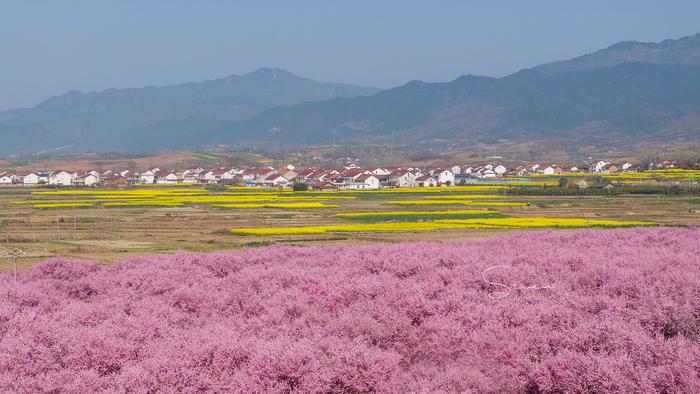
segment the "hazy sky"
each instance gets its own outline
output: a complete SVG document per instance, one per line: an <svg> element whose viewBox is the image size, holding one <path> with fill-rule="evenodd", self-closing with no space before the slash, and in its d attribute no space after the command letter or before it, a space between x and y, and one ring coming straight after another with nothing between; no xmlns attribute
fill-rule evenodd
<svg viewBox="0 0 700 394"><path fill-rule="evenodd" d="M517 0L508 1L430 0L303 0L257 1L133 0L0 0L0 109L31 106L48 97L74 89L84 91L196 81L249 72L259 67L278 67L321 81L344 82L390 88L410 80L447 81L463 74L502 76L522 68L587 53L623 40L657 41L700 33L700 1L593 0L557 1Z"/></svg>

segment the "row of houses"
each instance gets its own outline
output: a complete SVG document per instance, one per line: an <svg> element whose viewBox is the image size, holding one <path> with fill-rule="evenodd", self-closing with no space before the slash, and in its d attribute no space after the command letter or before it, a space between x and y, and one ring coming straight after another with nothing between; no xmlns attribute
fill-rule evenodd
<svg viewBox="0 0 700 394"><path fill-rule="evenodd" d="M315 189L375 189L393 187L433 187L468 183L511 175L516 176L526 176L534 174L555 175L567 172L611 173L625 171L639 171L641 167L628 162L616 163L597 160L587 165L580 166L562 167L555 164L545 164L533 163L509 168L499 163L488 163L476 165L468 164L426 168L407 166L386 166L360 167L353 163L348 163L340 169L308 168L299 169L292 165L281 167L216 168L204 168L200 167L181 170L154 168L139 172L129 170L111 171L98 171L94 170L80 171L55 170L49 171L20 171L0 170L0 186L30 186L44 185L68 187L72 186L87 187L99 185L114 186L141 184L219 184L248 186L287 187L297 182L305 183ZM678 163L672 162L649 163L644 169L672 168Z"/></svg>
<svg viewBox="0 0 700 394"><path fill-rule="evenodd" d="M101 179L101 174L96 171L79 172L59 170L49 171L7 171L0 170L0 184L5 186L10 185L35 186L42 185L67 186L93 186L99 184Z"/></svg>

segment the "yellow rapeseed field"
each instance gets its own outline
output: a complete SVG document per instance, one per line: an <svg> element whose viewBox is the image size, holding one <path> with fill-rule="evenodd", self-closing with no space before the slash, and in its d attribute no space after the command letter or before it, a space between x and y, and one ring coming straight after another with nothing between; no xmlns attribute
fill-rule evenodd
<svg viewBox="0 0 700 394"><path fill-rule="evenodd" d="M432 222L407 222L371 223L344 225L311 226L280 228L241 228L229 230L232 234L241 235L288 235L311 234L323 234L333 232L382 232L405 231L427 231L448 229L513 228L536 228L549 227L566 228L589 227L615 227L646 226L655 225L651 222L623 221L567 218L484 218L482 219L440 220Z"/></svg>
<svg viewBox="0 0 700 394"><path fill-rule="evenodd" d="M131 208L140 207L180 207L184 204L179 202L159 201L149 201L135 201L113 202L103 202L101 205L105 207Z"/></svg>
<svg viewBox="0 0 700 394"><path fill-rule="evenodd" d="M448 210L444 211L394 211L372 212L361 212L339 213L335 214L336 217L347 218L365 218L398 216L422 216L426 215L439 216L464 215L498 214L500 213L500 211L492 210Z"/></svg>
<svg viewBox="0 0 700 394"><path fill-rule="evenodd" d="M339 205L330 204L326 204L318 202L303 202L299 203L257 203L235 204L223 204L211 205L214 207L228 209L251 209L266 208L289 209L304 209L339 208Z"/></svg>
<svg viewBox="0 0 700 394"><path fill-rule="evenodd" d="M521 202L493 201L478 201L462 200L440 199L436 199L434 200L393 200L388 202L389 204L406 206L407 205L462 205L485 206L485 207L492 206L510 207L523 206L527 206L529 203Z"/></svg>

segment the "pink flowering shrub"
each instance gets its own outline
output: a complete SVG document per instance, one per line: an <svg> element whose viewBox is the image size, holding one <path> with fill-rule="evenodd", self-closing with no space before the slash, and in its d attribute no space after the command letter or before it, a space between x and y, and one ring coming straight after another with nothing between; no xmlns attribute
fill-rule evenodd
<svg viewBox="0 0 700 394"><path fill-rule="evenodd" d="M700 393L700 229L659 228L535 233L454 243L412 243L377 246L309 247L272 247L208 254L182 254L133 259L105 267L92 263L59 259L46 261L23 273L15 286L7 273L0 278L0 393L146 393L165 392L259 393L456 392L493 393Z"/></svg>

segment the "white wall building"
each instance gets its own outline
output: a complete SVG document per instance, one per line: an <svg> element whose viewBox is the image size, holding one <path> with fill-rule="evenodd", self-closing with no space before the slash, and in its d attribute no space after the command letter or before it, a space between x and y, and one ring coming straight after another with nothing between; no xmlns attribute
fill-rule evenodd
<svg viewBox="0 0 700 394"><path fill-rule="evenodd" d="M12 177L7 174L0 174L0 185L11 185L13 182Z"/></svg>
<svg viewBox="0 0 700 394"><path fill-rule="evenodd" d="M139 182L143 184L151 184L155 183L155 171L149 170L148 170L140 174L139 175Z"/></svg>
<svg viewBox="0 0 700 394"><path fill-rule="evenodd" d="M27 186L31 186L38 185L40 181L40 178L38 174L34 173L29 173L22 176L22 181L23 185Z"/></svg>
<svg viewBox="0 0 700 394"><path fill-rule="evenodd" d="M455 180L455 176L453 172L449 170L444 169L441 169L434 171L431 175L436 178L439 184L443 184L454 185Z"/></svg>
<svg viewBox="0 0 700 394"><path fill-rule="evenodd" d="M74 176L66 171L59 171L57 172L53 172L49 175L48 180L48 185L66 186L70 186L73 184L73 180Z"/></svg>

